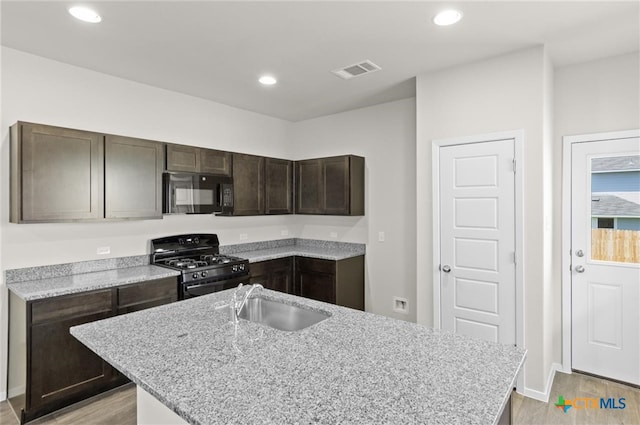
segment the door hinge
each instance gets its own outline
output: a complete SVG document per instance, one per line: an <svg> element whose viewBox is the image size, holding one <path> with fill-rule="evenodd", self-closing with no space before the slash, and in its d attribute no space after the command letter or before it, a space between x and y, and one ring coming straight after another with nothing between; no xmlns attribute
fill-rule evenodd
<svg viewBox="0 0 640 425"><path fill-rule="evenodd" d="M516 173L517 163L517 162L515 158L512 160L513 168L513 172Z"/></svg>
<svg viewBox="0 0 640 425"><path fill-rule="evenodd" d="M513 253L513 263L516 264L517 264L517 256L515 250Z"/></svg>

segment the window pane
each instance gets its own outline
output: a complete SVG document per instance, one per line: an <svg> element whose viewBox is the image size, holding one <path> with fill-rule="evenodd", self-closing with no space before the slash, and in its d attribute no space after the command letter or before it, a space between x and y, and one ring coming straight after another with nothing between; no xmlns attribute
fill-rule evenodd
<svg viewBox="0 0 640 425"><path fill-rule="evenodd" d="M640 263L640 155L594 158L591 162L591 186L592 190L591 215L591 256L593 260Z"/></svg>

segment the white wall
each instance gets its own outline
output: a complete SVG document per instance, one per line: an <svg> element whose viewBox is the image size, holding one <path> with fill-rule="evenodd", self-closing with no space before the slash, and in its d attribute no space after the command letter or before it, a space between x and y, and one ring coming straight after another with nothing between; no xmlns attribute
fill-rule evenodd
<svg viewBox="0 0 640 425"><path fill-rule="evenodd" d="M561 235L563 230L561 217L562 181L562 137L570 135L585 134L634 129L640 129L640 53L632 53L555 69L554 106L553 183L554 212L553 242L554 261L553 265L554 287L553 299L554 303L554 344L553 361L560 363L562 354L561 339L562 310L561 287Z"/></svg>
<svg viewBox="0 0 640 425"><path fill-rule="evenodd" d="M300 222L296 232L304 238L332 239L331 233L335 232L340 241L367 243L365 301L366 310L398 319L415 321L416 308L415 297L415 138L415 99L407 99L296 123L293 125L290 137L294 159L312 158L340 154L354 154L366 157L365 183L365 217L294 217ZM393 296L409 299L408 314L393 312ZM378 232L385 232L385 242L378 242Z"/></svg>
<svg viewBox="0 0 640 425"><path fill-rule="evenodd" d="M544 243L550 236L551 226L545 227L545 210L544 183L545 93L545 77L549 71L545 67L546 55L543 47L536 47L484 61L451 68L418 76L416 97L417 121L417 240L418 268L417 272L418 322L429 326L433 323L432 238L431 140L524 129L524 183L526 189L524 195L524 252L522 256L524 265L525 331L525 346L528 350L524 379L525 387L538 391L544 391L548 374L545 365L549 347L545 346L544 330L545 312L545 267Z"/></svg>

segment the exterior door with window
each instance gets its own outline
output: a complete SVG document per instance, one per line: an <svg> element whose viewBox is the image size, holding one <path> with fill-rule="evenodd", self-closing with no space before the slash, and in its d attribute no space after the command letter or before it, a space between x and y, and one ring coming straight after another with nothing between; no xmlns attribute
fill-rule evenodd
<svg viewBox="0 0 640 425"><path fill-rule="evenodd" d="M640 386L640 138L632 138L576 143L571 144L571 268L572 350L572 368L578 370L634 384Z"/></svg>

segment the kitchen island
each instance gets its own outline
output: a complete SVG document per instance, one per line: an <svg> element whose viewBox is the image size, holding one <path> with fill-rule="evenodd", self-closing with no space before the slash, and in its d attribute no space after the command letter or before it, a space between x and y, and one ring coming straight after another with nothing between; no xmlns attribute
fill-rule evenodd
<svg viewBox="0 0 640 425"><path fill-rule="evenodd" d="M268 290L257 291L255 295L329 313L328 319L296 332L287 332L241 319L237 325L230 321L229 309L224 306L234 290L228 290L213 294L71 328L73 335L137 384L139 393L138 419L142 424L159 411L148 412L156 401L167 407L167 423L216 424L240 423L244 424L333 423L365 424L378 423L401 424L419 423L440 424L497 424L507 404L525 356L524 350L511 346L498 345L372 314Z"/></svg>

